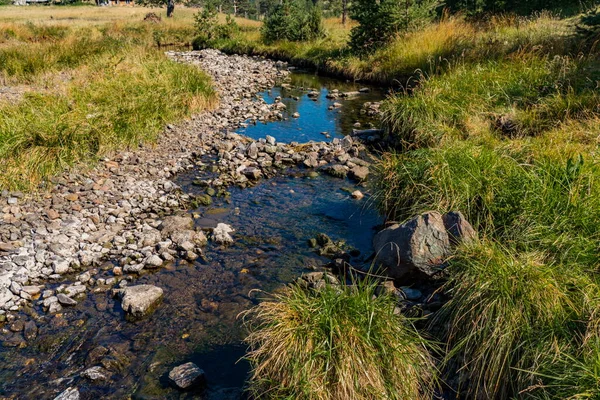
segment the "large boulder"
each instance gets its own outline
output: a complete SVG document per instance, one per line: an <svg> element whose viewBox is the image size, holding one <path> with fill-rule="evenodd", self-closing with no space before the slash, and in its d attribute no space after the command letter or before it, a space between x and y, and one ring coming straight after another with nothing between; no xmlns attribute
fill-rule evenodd
<svg viewBox="0 0 600 400"><path fill-rule="evenodd" d="M184 390L192 388L200 385L204 383L205 377L205 372L192 362L188 362L188 363L178 366L172 369L169 374L169 379L172 384L178 388Z"/></svg>
<svg viewBox="0 0 600 400"><path fill-rule="evenodd" d="M449 237L445 227L442 215L435 211L422 214L401 225L395 224L383 230L375 235L373 243L376 254L376 263L382 265L386 270L388 275L395 279L401 279L414 274L423 273L429 276L433 275L444 267L445 261L452 251Z"/></svg>
<svg viewBox="0 0 600 400"><path fill-rule="evenodd" d="M115 294L121 297L121 304L124 311L126 312L128 319L136 319L141 318L152 312L160 302L163 296L163 291L161 288L151 285L136 285L117 290Z"/></svg>

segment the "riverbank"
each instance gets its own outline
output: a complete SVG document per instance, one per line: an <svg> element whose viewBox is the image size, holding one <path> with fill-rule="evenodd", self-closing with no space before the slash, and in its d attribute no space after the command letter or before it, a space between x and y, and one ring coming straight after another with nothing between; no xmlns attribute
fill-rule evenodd
<svg viewBox="0 0 600 400"><path fill-rule="evenodd" d="M481 23L467 22L460 17L448 18L415 32L400 36L389 45L361 60L347 53L343 30L324 40L300 43L280 42L265 44L257 34L223 41L219 46L227 50L279 57L352 79L364 79L411 88L410 93L401 91L382 104L383 122L388 136L397 144L396 149L383 154L376 179L379 188L376 194L382 212L392 220L403 221L427 211L462 211L480 234L479 243L461 247L448 262L448 280L444 288L452 299L433 315L426 331L446 344L441 371L451 388L464 397L507 398L526 394L538 398L594 397L598 395L598 303L600 288L598 279L600 235L597 228L600 193L597 149L600 115L597 87L600 80L597 38L581 17L565 19L543 14L528 18L496 17Z"/></svg>

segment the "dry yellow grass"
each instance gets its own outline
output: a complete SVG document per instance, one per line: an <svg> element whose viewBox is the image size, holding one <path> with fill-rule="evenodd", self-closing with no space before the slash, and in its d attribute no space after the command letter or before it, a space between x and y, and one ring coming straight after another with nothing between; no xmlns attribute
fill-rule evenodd
<svg viewBox="0 0 600 400"><path fill-rule="evenodd" d="M100 25L110 23L129 23L142 21L145 15L150 12L154 12L162 17L162 24L172 28L183 25L193 26L194 15L199 9L180 6L176 7L173 18L166 18L166 10L162 8L153 8L137 6L107 7L85 6L72 7L56 6L30 6L26 7L14 6L2 6L0 14L0 30L10 25L28 23L47 25L68 25L72 27L84 27L92 25ZM242 26L260 27L261 22L236 17L236 22ZM225 15L221 14L219 19L225 22Z"/></svg>

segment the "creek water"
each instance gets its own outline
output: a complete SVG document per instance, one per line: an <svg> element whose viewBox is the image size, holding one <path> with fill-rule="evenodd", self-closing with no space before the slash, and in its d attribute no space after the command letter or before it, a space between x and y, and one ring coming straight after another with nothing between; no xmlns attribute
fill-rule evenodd
<svg viewBox="0 0 600 400"><path fill-rule="evenodd" d="M82 399L100 398L169 399L243 399L243 386L250 367L242 359L246 349L243 343L244 329L238 314L258 303L265 294L292 281L303 273L312 271L329 261L318 256L306 242L318 233L325 233L335 240L343 240L360 252L359 259L370 255L374 227L383 221L367 199L353 200L348 193L356 188L352 182L322 175L316 176L303 169L289 169L273 179L263 180L254 188L230 188L230 198L215 198L212 205L189 211L199 227L213 227L221 221L235 228L234 245L224 248L208 244L204 257L193 263L178 261L157 272L144 273L133 282L152 284L164 289L164 300L155 312L145 319L135 322L126 321L119 304L106 293L89 293L75 308L65 309L61 315L46 316L38 309L23 310L32 316L43 315L38 336L24 348L0 348L0 396L22 399L51 399L69 386L78 387ZM256 138L272 135L281 142L319 140L327 140L321 133L326 131L333 137L349 133L358 120L367 128L372 122L360 111L364 102L382 100L383 94L378 90L347 100L338 100L343 107L333 110L328 109L333 102L325 97L333 88L343 91L357 90L358 86L306 73L294 73L290 86L318 89L321 93L315 101L308 98L306 90L277 87L262 94L268 102L280 95L291 113L299 111L301 118L250 126L237 132ZM206 372L207 386L200 391L180 392L169 385L167 375L171 368L191 360ZM79 376L82 371L99 363L92 355L102 347L109 351L103 363L111 367L112 375L108 380L93 382ZM185 192L199 193L202 189L191 184L200 171L191 171L176 178ZM110 277L108 269L98 275Z"/></svg>

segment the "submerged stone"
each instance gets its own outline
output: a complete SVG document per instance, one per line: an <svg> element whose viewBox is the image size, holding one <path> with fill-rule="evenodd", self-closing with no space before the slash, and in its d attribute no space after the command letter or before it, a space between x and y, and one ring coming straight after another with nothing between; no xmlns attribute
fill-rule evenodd
<svg viewBox="0 0 600 400"><path fill-rule="evenodd" d="M169 379L174 386L180 389L184 390L199 386L204 383L205 379L205 372L192 362L188 362L188 363L178 366L172 369L169 374Z"/></svg>
<svg viewBox="0 0 600 400"><path fill-rule="evenodd" d="M160 302L163 296L163 291L161 288L151 285L138 285L136 286L131 286L117 291L117 294L121 296L123 309L127 314L129 318L141 318L152 312Z"/></svg>

